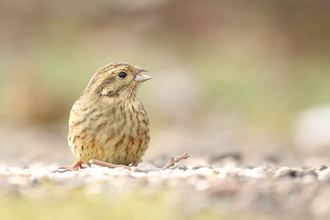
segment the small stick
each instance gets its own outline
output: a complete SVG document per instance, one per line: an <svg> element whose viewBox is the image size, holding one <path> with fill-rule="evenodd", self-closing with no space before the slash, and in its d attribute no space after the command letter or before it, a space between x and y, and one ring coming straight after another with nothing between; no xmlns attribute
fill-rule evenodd
<svg viewBox="0 0 330 220"><path fill-rule="evenodd" d="M171 157L170 161L162 168L160 169L163 170L164 170L170 167L175 165L175 163L176 163L183 159L187 159L189 157L188 153L185 153L180 156L175 157Z"/></svg>
<svg viewBox="0 0 330 220"><path fill-rule="evenodd" d="M115 168L122 167L128 169L130 169L130 167L124 165L120 165L109 163L94 159L89 159L88 163L104 167ZM181 155L182 156L171 157L170 161L160 170L164 170L170 167L176 165L174 164L180 161L180 160L189 158L188 152Z"/></svg>
<svg viewBox="0 0 330 220"><path fill-rule="evenodd" d="M127 169L131 169L129 167L124 165L120 165L109 163L94 159L89 159L89 164L92 164L104 167L115 168L122 167Z"/></svg>

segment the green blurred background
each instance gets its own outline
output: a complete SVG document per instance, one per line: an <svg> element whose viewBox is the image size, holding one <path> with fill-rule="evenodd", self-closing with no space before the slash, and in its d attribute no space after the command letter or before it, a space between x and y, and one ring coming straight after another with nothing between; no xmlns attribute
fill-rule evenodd
<svg viewBox="0 0 330 220"><path fill-rule="evenodd" d="M197 1L159 0L128 1L100 0L93 1L1 0L0 8L0 164L26 166L40 162L45 164L70 165L75 159L67 145L68 120L70 108L82 93L95 71L106 64L117 61L124 61L151 70L154 78L141 86L138 95L149 113L151 122L151 145L145 156L145 161L154 162L158 157L173 156L186 151L192 155L190 162L213 163L226 156L240 158L242 164L261 165L270 163L307 165L316 166L320 163L327 163L330 152L330 71L330 21L330 1L289 1L285 0L271 1Z"/></svg>

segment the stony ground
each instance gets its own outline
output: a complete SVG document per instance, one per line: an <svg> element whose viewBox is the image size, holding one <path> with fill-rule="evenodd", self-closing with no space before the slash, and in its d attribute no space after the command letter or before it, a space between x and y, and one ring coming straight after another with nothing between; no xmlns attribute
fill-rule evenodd
<svg viewBox="0 0 330 220"><path fill-rule="evenodd" d="M199 165L190 167L183 165L177 165L165 170L161 170L149 164L142 164L130 170L119 168L112 169L104 167L95 167L78 170L57 170L53 168L0 168L0 204L5 208L9 203L11 197L27 199L31 201L45 201L60 197L65 198L71 198L65 194L78 190L82 194L101 195L115 200L129 197L138 191L138 197L150 197L150 195L172 195L156 201L164 205L171 204L171 211L175 210L181 213L183 217L193 219L202 212L212 213L208 218L219 216L226 219L327 219L330 215L330 168L323 166L316 169L307 167L297 168L282 167L278 169L274 169L267 167L215 167ZM4 212L0 211L0 215L5 214L10 217L13 211ZM165 217L161 219L176 217L176 216Z"/></svg>

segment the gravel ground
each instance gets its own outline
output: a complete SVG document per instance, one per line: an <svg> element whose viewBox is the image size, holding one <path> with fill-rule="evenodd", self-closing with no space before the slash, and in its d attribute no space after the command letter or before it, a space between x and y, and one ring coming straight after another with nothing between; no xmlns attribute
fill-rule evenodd
<svg viewBox="0 0 330 220"><path fill-rule="evenodd" d="M121 196L124 191L138 189L144 193L155 193L170 190L174 191L178 197L173 199L185 198L184 202L180 201L180 206L189 212L194 210L211 209L216 212L241 213L252 216L256 213L260 216L267 216L271 219L327 219L330 215L330 168L323 166L317 169L308 167L296 168L282 167L278 169L274 169L267 167L227 167L223 168L199 165L190 167L183 165L177 165L165 170L161 170L149 164L142 164L130 170L119 168L112 169L96 166L80 170L57 170L53 168L19 168L13 167L0 169L0 196L17 195L34 198L47 193L50 188L55 191L81 189L89 193L98 194L98 193Z"/></svg>

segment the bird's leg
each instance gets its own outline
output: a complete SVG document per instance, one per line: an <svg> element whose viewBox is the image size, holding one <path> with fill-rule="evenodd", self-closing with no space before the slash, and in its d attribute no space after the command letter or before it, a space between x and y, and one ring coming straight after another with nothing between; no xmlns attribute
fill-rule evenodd
<svg viewBox="0 0 330 220"><path fill-rule="evenodd" d="M139 162L138 161L134 161L131 165L133 167L137 167Z"/></svg>
<svg viewBox="0 0 330 220"><path fill-rule="evenodd" d="M78 170L78 168L82 169L86 168L81 165L85 162L80 161L76 161L72 166L65 167L61 167L57 169L74 169Z"/></svg>
<svg viewBox="0 0 330 220"><path fill-rule="evenodd" d="M125 165L120 165L109 163L102 161L94 159L89 159L88 162L90 164L98 165L99 166L113 168L122 167L128 169L129 169L131 168Z"/></svg>
<svg viewBox="0 0 330 220"><path fill-rule="evenodd" d="M171 157L170 161L162 168L160 169L163 170L164 170L170 167L175 165L175 163L176 163L183 159L186 159L190 156L186 153L185 153L180 156L175 157Z"/></svg>

